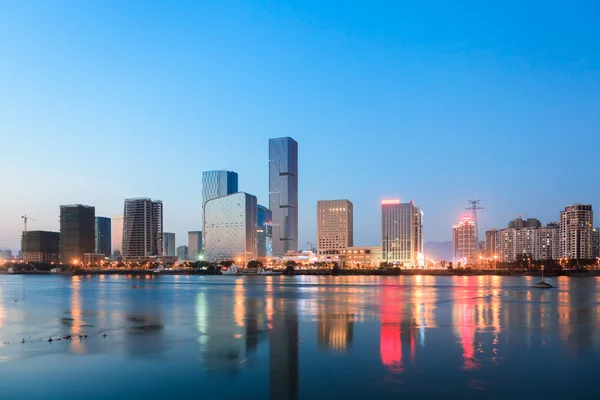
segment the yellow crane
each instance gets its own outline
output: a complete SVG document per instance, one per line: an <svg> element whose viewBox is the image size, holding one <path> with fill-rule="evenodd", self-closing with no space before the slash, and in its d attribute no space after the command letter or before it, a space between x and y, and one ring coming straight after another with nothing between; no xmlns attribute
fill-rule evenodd
<svg viewBox="0 0 600 400"><path fill-rule="evenodd" d="M20 217L24 220L24 232L27 232L27 221L29 220L33 221L37 221L38 220L28 217L27 214L24 215Z"/></svg>

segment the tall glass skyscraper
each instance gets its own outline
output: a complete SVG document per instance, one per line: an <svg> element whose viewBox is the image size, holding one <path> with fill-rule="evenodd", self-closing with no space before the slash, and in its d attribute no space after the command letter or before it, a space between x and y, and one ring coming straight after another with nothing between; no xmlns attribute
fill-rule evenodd
<svg viewBox="0 0 600 400"><path fill-rule="evenodd" d="M163 250L162 255L169 257L173 257L176 256L175 239L175 233L165 232L163 232L163 240L162 244L163 246Z"/></svg>
<svg viewBox="0 0 600 400"><path fill-rule="evenodd" d="M257 256L260 258L272 257L272 212L266 207L258 204L257 209L257 239L258 243Z"/></svg>
<svg viewBox="0 0 600 400"><path fill-rule="evenodd" d="M298 143L290 137L269 139L269 207L273 216L272 236L273 242L273 256L281 256L290 251L298 251Z"/></svg>
<svg viewBox="0 0 600 400"><path fill-rule="evenodd" d="M203 206L208 201L212 199L229 195L238 192L238 175L236 172L224 170L215 170L211 171L203 171L202 180L202 188Z"/></svg>
<svg viewBox="0 0 600 400"><path fill-rule="evenodd" d="M95 217L95 253L104 254L105 257L111 257L111 219L106 217Z"/></svg>

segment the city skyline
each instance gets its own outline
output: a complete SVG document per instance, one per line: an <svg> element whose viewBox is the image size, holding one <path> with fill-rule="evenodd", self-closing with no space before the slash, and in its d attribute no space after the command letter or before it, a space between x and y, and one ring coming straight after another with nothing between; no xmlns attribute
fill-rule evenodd
<svg viewBox="0 0 600 400"><path fill-rule="evenodd" d="M0 20L0 38L11 44L0 54L13 62L0 64L0 105L6 112L0 123L4 149L27 149L3 152L0 163L10 172L3 183L10 196L0 211L0 248L19 249L23 214L31 215L30 230L58 231L58 205L80 203L94 206L98 215L122 214L122 199L141 196L163 199L165 206L165 229L183 239L188 231L202 229L199 179L189 172L223 168L240 173L240 190L256 195L260 204L268 204L267 139L289 135L299 142L299 249L316 240L316 201L323 199L348 198L354 205L355 245L367 246L379 244L379 202L386 197L413 200L428 212L424 241L450 241L452 225L460 218L467 198L481 198L486 209L479 214L479 235L521 214L533 215L545 222L558 221L557 211L574 202L599 207L600 189L597 182L599 81L600 52L595 7L578 4L507 7L490 17L489 10L468 6L442 7L447 18L431 15L427 5L347 5L349 12L340 14L332 4L305 4L300 6L204 4L190 11L189 4L135 6L106 2L90 9L81 4L37 4L40 13L34 18L30 6L16 2L5 4ZM138 175L139 157L121 157L121 146L149 154L160 154L160 149L177 148L168 170L159 163L145 163L143 176ZM585 143L566 169L559 153L570 142ZM81 148L100 142L106 144L107 155L100 163ZM532 161L529 152L544 158L544 173L522 177ZM152 21L168 12L181 16L160 28ZM130 27L144 25L144 35L131 34ZM123 7L123 19L114 19L113 7ZM398 175L397 170L409 168L419 173ZM408 146L421 151L400 151ZM427 21L414 27L413 20Z"/></svg>

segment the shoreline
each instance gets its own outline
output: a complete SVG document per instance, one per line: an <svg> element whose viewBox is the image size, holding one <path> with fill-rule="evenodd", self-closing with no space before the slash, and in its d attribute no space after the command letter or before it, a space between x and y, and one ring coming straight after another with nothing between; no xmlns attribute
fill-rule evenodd
<svg viewBox="0 0 600 400"><path fill-rule="evenodd" d="M282 276L541 276L541 272L537 271L481 270L424 270L341 270L337 271L327 270L297 270L292 274ZM77 276L98 275L150 275L154 276L169 275L200 275L217 276L222 274L207 273L206 271L195 271L191 270L177 271L162 271L158 273L151 270L88 270L84 271L67 271L59 273L55 273L47 271L30 271L14 272L0 271L0 275L37 275ZM556 277L560 276L575 277L595 277L600 276L600 270L593 270L589 271L562 271L553 273L549 272L544 273L544 277ZM242 273L234 276L262 276L252 273Z"/></svg>

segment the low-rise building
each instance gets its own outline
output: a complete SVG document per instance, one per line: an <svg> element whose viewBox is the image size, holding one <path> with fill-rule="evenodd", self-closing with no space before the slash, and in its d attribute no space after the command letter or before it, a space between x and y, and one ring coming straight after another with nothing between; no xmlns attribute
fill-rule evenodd
<svg viewBox="0 0 600 400"><path fill-rule="evenodd" d="M105 260L105 254L101 253L84 253L83 256L83 264L86 265L102 264Z"/></svg>
<svg viewBox="0 0 600 400"><path fill-rule="evenodd" d="M356 247L349 247L341 251L340 258L345 268L378 268L382 261L382 255L381 246L358 246Z"/></svg>

